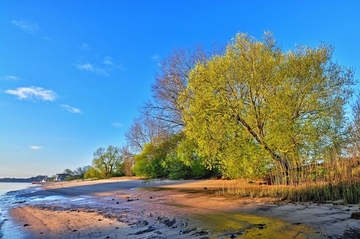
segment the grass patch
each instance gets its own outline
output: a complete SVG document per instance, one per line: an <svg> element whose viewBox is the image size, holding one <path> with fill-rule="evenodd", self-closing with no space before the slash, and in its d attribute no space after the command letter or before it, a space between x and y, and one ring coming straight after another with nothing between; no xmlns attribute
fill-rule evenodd
<svg viewBox="0 0 360 239"><path fill-rule="evenodd" d="M360 181L350 181L348 182L341 182L333 183L319 182L311 184L302 184L295 186L272 185L270 186L261 186L255 185L251 186L231 186L221 189L216 192L217 195L226 196L260 198L264 197L273 198L281 200L287 200L293 202L323 202L343 200L344 203L349 204L360 204Z"/></svg>

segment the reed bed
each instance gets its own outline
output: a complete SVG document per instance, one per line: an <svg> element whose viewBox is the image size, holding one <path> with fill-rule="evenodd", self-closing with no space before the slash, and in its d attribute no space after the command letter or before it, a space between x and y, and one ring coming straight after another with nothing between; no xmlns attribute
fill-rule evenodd
<svg viewBox="0 0 360 239"><path fill-rule="evenodd" d="M338 158L330 162L319 165L320 164L309 165L293 171L291 183L290 185L260 185L257 183L228 186L217 191L217 195L239 197L264 198L264 197L290 201L293 202L329 202L338 201L345 204L360 204L360 167L358 159L351 158L351 159ZM276 172L273 174L273 179L276 175Z"/></svg>
<svg viewBox="0 0 360 239"><path fill-rule="evenodd" d="M217 195L228 196L258 198L273 198L281 200L287 200L293 202L318 202L341 201L345 204L356 204L360 203L360 182L340 182L336 184L330 183L305 184L294 186L284 186L282 185L278 186L274 185L266 186L232 187L226 188L216 191Z"/></svg>

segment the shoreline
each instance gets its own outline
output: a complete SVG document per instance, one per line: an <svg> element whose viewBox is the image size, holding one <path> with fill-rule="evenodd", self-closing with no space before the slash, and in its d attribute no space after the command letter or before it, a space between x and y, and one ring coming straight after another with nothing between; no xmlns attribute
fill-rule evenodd
<svg viewBox="0 0 360 239"><path fill-rule="evenodd" d="M327 204L303 203L299 204L285 203L263 198L242 198L232 199L214 195L211 191L236 185L238 181L208 180L181 180L177 181L165 180L157 180L146 182L140 180L124 179L111 179L107 180L46 183L42 185L42 190L20 195L25 202L17 205L9 211L10 219L25 238L170 238L246 238L272 238L276 235L280 235L284 238L340 238L345 235L349 238L360 231L359 221L350 218L352 212L359 211L359 205L350 205L346 206Z"/></svg>

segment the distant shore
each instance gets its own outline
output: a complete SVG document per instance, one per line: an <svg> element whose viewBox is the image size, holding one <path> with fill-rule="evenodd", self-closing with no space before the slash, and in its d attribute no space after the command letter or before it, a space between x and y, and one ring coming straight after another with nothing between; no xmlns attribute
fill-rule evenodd
<svg viewBox="0 0 360 239"><path fill-rule="evenodd" d="M299 204L279 202L268 198L255 199L251 198L226 198L215 195L215 191L225 188L241 186L238 181L216 180L182 180L176 181L164 180L144 181L136 179L116 179L105 180L44 183L41 190L21 196L22 203L11 209L9 214L11 221L15 223L17 231L25 238L175 238L241 238L316 238L338 238L345 235L349 238L360 230L359 221L350 218L351 213L359 210L359 205L342 205L303 203Z"/></svg>
<svg viewBox="0 0 360 239"><path fill-rule="evenodd" d="M5 183L9 182L14 183L25 183L40 182L46 178L48 177L46 176L38 175L38 176L27 178L12 178L6 177L8 178L0 178L0 183Z"/></svg>

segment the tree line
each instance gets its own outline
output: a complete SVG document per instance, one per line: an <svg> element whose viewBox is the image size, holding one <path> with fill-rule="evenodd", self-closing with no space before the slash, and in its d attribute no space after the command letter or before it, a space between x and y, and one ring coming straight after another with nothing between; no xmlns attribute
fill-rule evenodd
<svg viewBox="0 0 360 239"><path fill-rule="evenodd" d="M92 166L86 173L86 177L106 177L120 175L135 175L153 178L197 178L214 176L229 178L268 179L277 184L297 184L314 176L307 169L310 165L318 166L338 160L358 158L360 146L360 96L353 107L352 114L346 113L346 108L352 99L355 92L354 87L357 81L354 77L354 69L343 66L332 60L334 48L324 43L317 47L299 46L294 50L285 51L278 45L271 33L266 32L261 40L242 33L237 34L225 48L208 53L198 46L195 50L174 50L172 54L162 61L152 87L152 97L141 109L138 116L126 133L127 145L122 148L110 146L106 149L100 148L95 151Z"/></svg>

